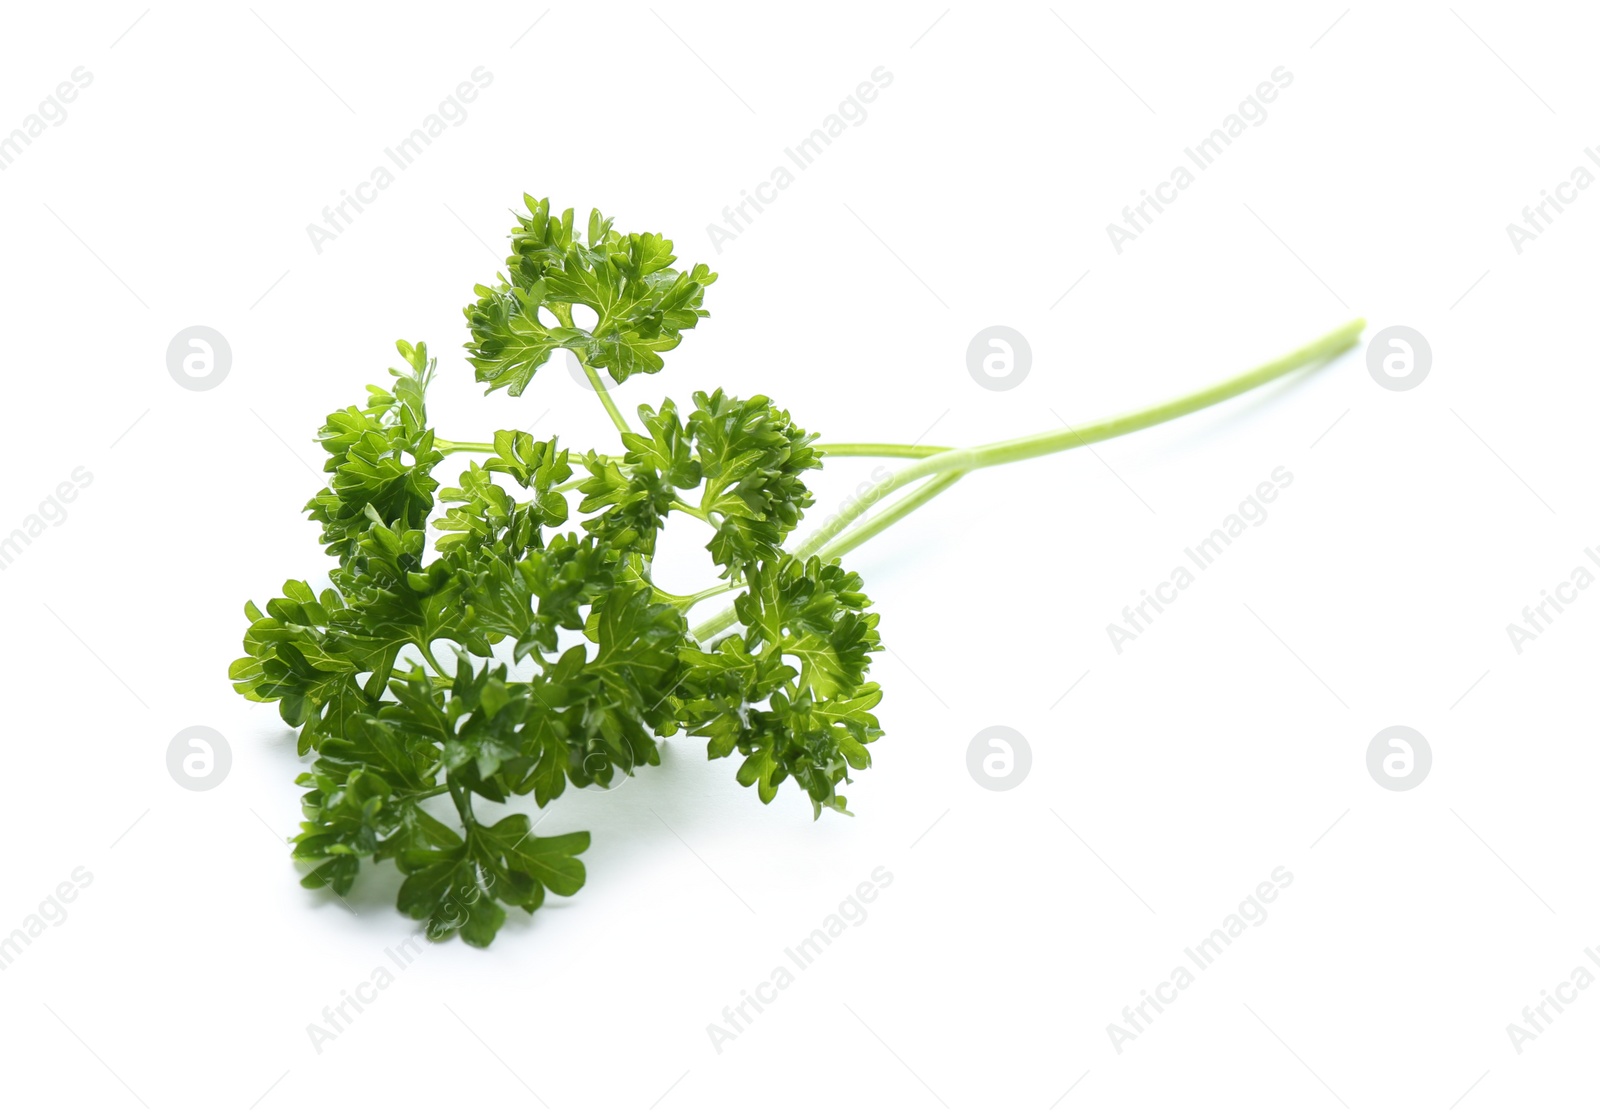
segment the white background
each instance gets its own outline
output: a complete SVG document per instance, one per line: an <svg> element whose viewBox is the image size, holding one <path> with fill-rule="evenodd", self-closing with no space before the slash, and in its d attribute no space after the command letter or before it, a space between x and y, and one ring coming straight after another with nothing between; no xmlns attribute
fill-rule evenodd
<svg viewBox="0 0 1600 1119"><path fill-rule="evenodd" d="M1571 175L1596 135L1591 14L1576 6L1302 5L769 5L360 7L267 4L13 6L4 18L0 132L16 127L78 65L94 80L0 177L0 299L8 329L3 536L81 465L94 480L0 577L10 791L1 821L0 932L19 926L80 865L94 881L0 976L0 1094L8 1114L290 1115L355 1104L376 1113L729 1114L1174 1114L1201 1106L1238 1115L1571 1113L1592 1096L1600 994L1588 990L1518 1056L1505 1028L1600 946L1592 681L1600 592L1588 592L1518 654L1505 629L1600 544L1592 503L1594 249L1600 192L1589 191L1518 255L1505 226ZM586 889L508 924L490 951L433 945L318 1055L306 1030L416 929L393 908L393 875L368 873L347 907L300 888L283 843L300 819L290 733L228 686L246 601L328 566L299 507L318 486L313 431L395 361L394 338L427 339L443 360L432 416L451 439L518 425L586 447L612 438L596 401L557 369L520 399L480 396L459 346L472 284L492 278L524 190L675 238L681 258L717 268L707 319L623 407L712 388L769 393L823 437L966 444L1084 420L1170 397L1274 356L1357 315L1422 331L1434 349L1430 377L1408 393L1377 386L1359 349L1325 369L1152 433L971 478L854 556L882 615L885 736L848 796L857 816L818 821L792 786L767 808L691 742L616 791L568 793L542 830L592 830ZM1115 652L1105 629L1280 465L1294 484L1139 640ZM1294 76L1270 110L1120 255L1105 231L1279 65ZM494 81L448 132L319 255L305 231L479 65ZM894 76L869 111L735 240L715 249L706 229L880 65ZM706 1031L878 866L894 880L854 926L719 1055ZM1120 1056L1106 1031L1279 865L1294 884ZM196 723L227 737L233 769L215 791L190 793L167 775L168 741ZM1024 332L1034 365L1016 390L989 392L966 371L968 341L995 323ZM1433 770L1412 792L1388 792L1367 773L1368 740L1399 723L1431 742ZM216 390L188 392L166 370L168 341L198 323L228 337L233 367ZM1031 743L1032 770L1014 791L988 792L967 771L969 741L998 724ZM818 511L835 509L874 464L833 461L818 483Z"/></svg>

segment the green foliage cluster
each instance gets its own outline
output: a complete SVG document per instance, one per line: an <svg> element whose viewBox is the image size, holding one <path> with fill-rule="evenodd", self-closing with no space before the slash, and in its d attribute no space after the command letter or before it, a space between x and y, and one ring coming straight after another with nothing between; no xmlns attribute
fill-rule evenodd
<svg viewBox="0 0 1600 1119"><path fill-rule="evenodd" d="M637 430L620 421L622 453L582 452L509 425L474 450L452 484L442 473L447 458L464 450L435 434L426 403L436 364L424 344L398 343L403 365L364 402L330 414L319 433L328 483L306 506L334 566L321 593L294 579L260 608L248 603L244 655L230 666L235 688L248 699L276 703L310 765L300 777L304 818L293 852L311 865L303 884L347 894L365 862L392 859L404 876L397 905L436 936L490 944L512 905L532 913L550 892L567 897L584 885L587 832L537 837L522 813L482 822L478 811L528 795L541 807L571 787L606 786L660 761L659 742L676 734L705 740L709 757L742 756L737 779L769 803L789 780L820 810L847 810L840 786L869 764L880 689L865 678L880 635L858 575L786 546L812 496L804 475L822 464L815 438L768 398L695 391L691 406L639 407ZM512 232L507 270L466 308L471 366L486 388L520 396L558 349L572 352L599 389L599 369L618 382L663 368L663 356L706 316L702 298L717 276L703 265L677 270L671 242L655 234L620 234L596 210L580 234L571 210L553 216L547 200L529 199ZM710 554L723 582L698 596L669 595L651 581L661 531L682 516L711 525ZM714 591L734 593L735 631L704 643L693 636L686 611ZM574 306L593 311L593 328L574 326ZM432 802L447 795L453 812L440 812Z"/></svg>

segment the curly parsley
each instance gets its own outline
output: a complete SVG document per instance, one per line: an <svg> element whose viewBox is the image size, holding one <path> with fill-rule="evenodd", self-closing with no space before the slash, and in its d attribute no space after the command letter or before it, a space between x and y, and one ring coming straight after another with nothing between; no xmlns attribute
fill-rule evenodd
<svg viewBox="0 0 1600 1119"><path fill-rule="evenodd" d="M244 655L230 666L235 688L250 700L277 703L309 765L299 778L304 816L293 854L311 865L302 884L347 894L364 862L392 859L404 875L397 905L435 936L489 945L512 905L532 913L550 892L568 897L584 885L588 833L536 837L525 814L481 821L479 805L530 796L542 807L569 787L604 786L660 761L659 743L675 734L704 739L709 757L742 756L736 779L769 803L792 780L813 808L848 812L841 787L870 765L881 690L866 678L880 635L860 576L838 565L840 556L977 469L1054 452L1146 427L1237 394L1355 344L1359 320L1282 359L1180 400L1096 424L961 450L884 444L823 444L769 398L696 391L686 412L671 400L637 409L637 430L626 421L602 383L654 372L703 317L705 291L718 277L704 265L678 270L671 242L656 234L620 234L595 210L584 231L531 196L512 233L506 271L466 309L471 367L486 388L520 396L557 349L573 353L619 432L621 450L577 452L511 427L480 443L443 440L430 424L425 397L437 363L424 344L397 343L404 365L360 405L329 414L319 434L328 482L306 507L336 565L321 593L294 579L262 608L248 603ZM859 492L839 514L798 546L789 543L813 499L805 477L831 456L899 457L909 464ZM659 536L677 515L707 522L720 582L694 595L669 594L651 581ZM732 606L692 628L689 611L717 594L734 594ZM453 486L435 477L450 455L469 455ZM865 513L887 495L919 480L922 485L869 518ZM593 328L574 325L575 305L594 312Z"/></svg>

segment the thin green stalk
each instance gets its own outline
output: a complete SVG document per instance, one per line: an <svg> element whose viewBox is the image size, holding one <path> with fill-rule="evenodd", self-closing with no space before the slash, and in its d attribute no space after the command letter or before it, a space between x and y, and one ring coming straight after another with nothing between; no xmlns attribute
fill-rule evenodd
<svg viewBox="0 0 1600 1119"><path fill-rule="evenodd" d="M917 444L875 443L819 443L813 445L816 450L828 456L845 457L922 458L945 452L952 448Z"/></svg>
<svg viewBox="0 0 1600 1119"><path fill-rule="evenodd" d="M965 475L961 472L954 471L935 477L857 526L838 540L831 552L836 556L842 556L880 533L955 484ZM728 627L737 618L734 609L730 606L694 630L695 639L702 641ZM736 588L730 584L723 584L722 589L731 590ZM711 597L704 591L697 598Z"/></svg>
<svg viewBox="0 0 1600 1119"><path fill-rule="evenodd" d="M466 453L494 454L495 450L493 443L455 441L447 440L435 437L434 448L443 454Z"/></svg>
<svg viewBox="0 0 1600 1119"><path fill-rule="evenodd" d="M682 611L686 611L695 604L728 592L743 588L742 582L722 582L689 595L677 595L652 586L652 591L656 601L670 603Z"/></svg>
<svg viewBox="0 0 1600 1119"><path fill-rule="evenodd" d="M834 542L833 554L842 556L875 536L954 485L964 477L964 472L952 471L934 477L890 505L857 524Z"/></svg>
<svg viewBox="0 0 1600 1119"><path fill-rule="evenodd" d="M692 628L691 634L696 641L703 642L725 630L737 620L736 610L733 606L729 606L699 625Z"/></svg>
<svg viewBox="0 0 1600 1119"><path fill-rule="evenodd" d="M618 431L623 434L631 434L631 429L614 402L595 369L580 360L579 364Z"/></svg>
<svg viewBox="0 0 1600 1119"><path fill-rule="evenodd" d="M447 782L449 793L464 826L470 830L477 822L472 808L471 797L471 792L458 782L457 778L452 775L447 777Z"/></svg>
<svg viewBox="0 0 1600 1119"><path fill-rule="evenodd" d="M1047 455L1106 440L1154 426L1227 400L1317 361L1328 359L1358 342L1366 320L1356 319L1291 353L1210 387L1152 406L1077 427L1070 426L969 448L961 448L919 459L847 502L840 515L829 521L798 548L801 558L816 554L877 501L918 478L955 471L963 473Z"/></svg>
<svg viewBox="0 0 1600 1119"><path fill-rule="evenodd" d="M419 644L417 647L424 658L431 667L442 677L453 679L444 669L438 661L431 649L427 644Z"/></svg>
<svg viewBox="0 0 1600 1119"><path fill-rule="evenodd" d="M930 476L933 480L846 534L829 553L830 557L840 556L906 516L971 471L1057 453L1151 427L1230 399L1310 364L1330 358L1357 344L1366 320L1357 319L1291 353L1222 382L1165 403L1076 427L1072 426L974 447L944 450L922 456L846 503L843 509L800 545L796 553L802 559L818 554L877 502L913 481ZM693 635L701 642L723 631L737 619L731 607L693 628ZM904 445L846 444L851 447Z"/></svg>
<svg viewBox="0 0 1600 1119"><path fill-rule="evenodd" d="M631 430L622 414L615 404L596 370L586 363L573 352L574 356L618 431L623 434L630 434ZM562 325L568 328L573 327L570 305L554 304L549 308Z"/></svg>

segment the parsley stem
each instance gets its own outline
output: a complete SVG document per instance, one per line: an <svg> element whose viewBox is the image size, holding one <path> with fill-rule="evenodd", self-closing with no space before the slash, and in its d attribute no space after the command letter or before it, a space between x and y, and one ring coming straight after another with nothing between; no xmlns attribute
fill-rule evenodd
<svg viewBox="0 0 1600 1119"><path fill-rule="evenodd" d="M1286 355L1224 381L1164 403L1076 427L1066 427L968 448L934 450L860 493L800 545L795 554L802 559L816 555L838 538L826 557L836 558L886 529L952 485L970 471L1057 453L1151 427L1230 399L1308 365L1331 358L1358 343L1366 320L1358 318ZM847 528L880 500L915 480L933 479L841 537ZM695 639L704 641L730 627L737 617L730 607L692 629ZM822 448L836 454L886 454L888 447L910 452L923 449L891 444L845 444Z"/></svg>
<svg viewBox="0 0 1600 1119"><path fill-rule="evenodd" d="M569 351L577 361L619 433L630 434L631 430L623 416L612 399L595 369L581 359L575 351ZM573 327L573 321L570 304L551 304L550 309L561 324L569 329Z"/></svg>
<svg viewBox="0 0 1600 1119"><path fill-rule="evenodd" d="M965 476L965 471L951 471L935 476L898 500L860 523L835 541L832 551L841 556L870 539L957 483Z"/></svg>
<svg viewBox="0 0 1600 1119"><path fill-rule="evenodd" d="M688 514L707 523L711 523L711 518L708 513L678 500L673 500L670 505L671 509Z"/></svg>
<svg viewBox="0 0 1600 1119"><path fill-rule="evenodd" d="M841 512L800 545L797 554L802 558L820 553L825 546L877 501L918 478L955 471L965 472L1057 453L1151 427L1227 400L1315 362L1325 360L1353 346L1359 339L1366 320L1358 318L1286 355L1224 381L1164 403L1076 427L1070 426L973 447L955 449L916 460L847 502Z"/></svg>
<svg viewBox="0 0 1600 1119"><path fill-rule="evenodd" d="M452 800L456 807L464 826L469 830L476 825L476 821L471 802L471 792L458 783L457 779L452 775L447 777L448 788Z"/></svg>
<svg viewBox="0 0 1600 1119"><path fill-rule="evenodd" d="M922 458L945 452L952 448L914 444L876 443L819 443L813 445L816 450L828 456L847 457Z"/></svg>
<svg viewBox="0 0 1600 1119"><path fill-rule="evenodd" d="M742 582L722 582L688 595L678 595L667 592L658 587L652 587L656 601L671 603L684 611L701 601L743 588Z"/></svg>
<svg viewBox="0 0 1600 1119"><path fill-rule="evenodd" d="M418 644L417 647L424 658L431 667L441 676L453 680L453 676L445 671L436 658L434 654L427 644Z"/></svg>
<svg viewBox="0 0 1600 1119"><path fill-rule="evenodd" d="M434 448L443 454L462 453L471 453L492 454L496 451L493 443L453 441L435 437Z"/></svg>
<svg viewBox="0 0 1600 1119"><path fill-rule="evenodd" d="M608 392L595 369L580 360L579 364L617 429L621 434L631 434L630 428Z"/></svg>
<svg viewBox="0 0 1600 1119"><path fill-rule="evenodd" d="M935 477L860 524L837 540L832 554L841 556L880 533L955 484L966 474L962 471L951 471ZM693 636L700 642L718 634L733 624L737 616L734 608L730 606L693 630ZM742 589L734 583L725 583L690 596L673 596L687 599L686 607L721 592Z"/></svg>

